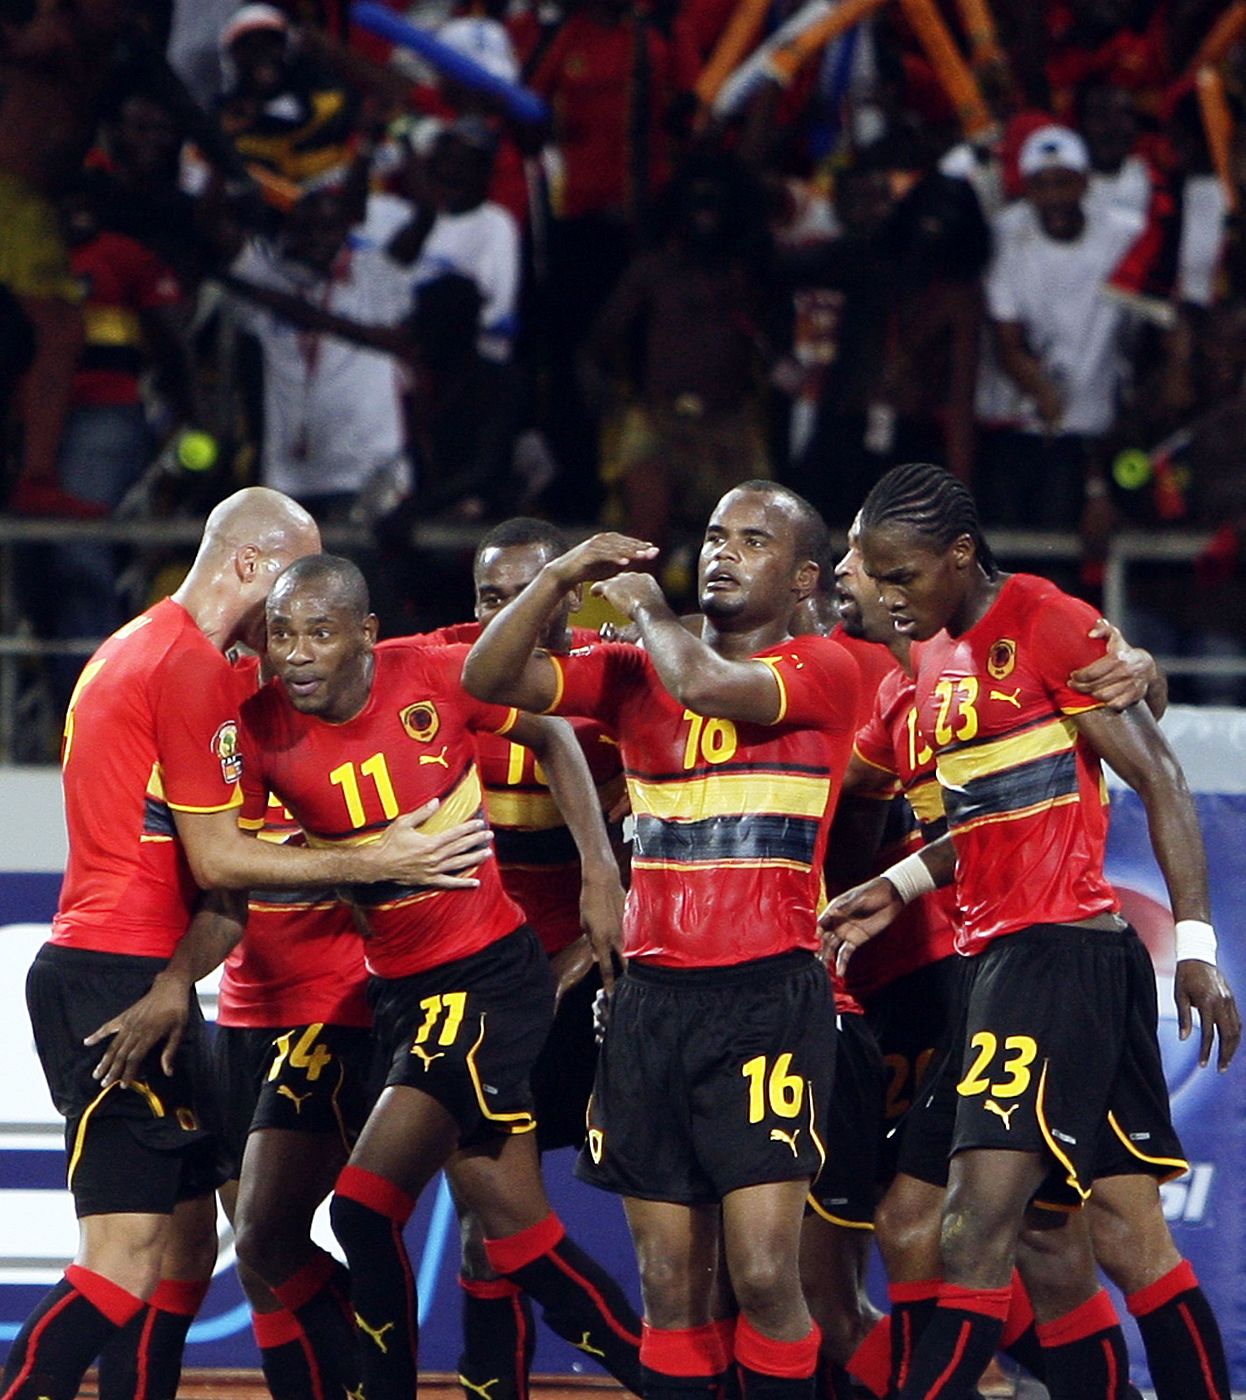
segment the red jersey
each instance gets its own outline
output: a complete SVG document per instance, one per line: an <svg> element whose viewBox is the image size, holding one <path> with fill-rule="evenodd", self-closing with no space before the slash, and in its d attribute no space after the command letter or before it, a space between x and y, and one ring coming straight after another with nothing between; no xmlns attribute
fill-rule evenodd
<svg viewBox="0 0 1246 1400"><path fill-rule="evenodd" d="M67 710L62 757L69 858L51 938L54 944L122 954L168 958L187 927L199 892L177 835L173 812L209 813L234 808L241 803L236 691L229 664L179 603L167 598L126 624L103 643L83 668Z"/></svg>
<svg viewBox="0 0 1246 1400"><path fill-rule="evenodd" d="M432 835L483 813L483 792L472 743L476 730L506 734L516 721L517 710L475 701L458 682L467 647L430 647L398 639L375 649L372 689L361 713L340 725L297 712L279 684L270 684L242 705L243 728L254 759L244 775L244 824L257 830L263 826L270 792L279 797L313 845L352 844L377 840L392 819L438 797L441 805L422 829ZM351 897L371 932L364 949L369 971L387 978L401 977L468 956L513 931L523 920L523 913L503 891L496 860L491 854L473 873L481 880L478 889L448 890L383 882L351 886Z"/></svg>
<svg viewBox="0 0 1246 1400"><path fill-rule="evenodd" d="M366 979L362 941L350 910L332 891L261 890L250 897L245 935L226 960L219 992L218 1025L241 1027L267 1027L316 1022L367 1027L372 1022L365 995ZM279 799L270 797L259 839L283 844L304 842L301 831ZM240 703L257 691L259 662L249 656L234 664Z"/></svg>
<svg viewBox="0 0 1246 1400"><path fill-rule="evenodd" d="M865 762L889 775L904 797L890 797L879 870L919 848L942 834L945 827L942 797L935 772L934 754L918 729L914 682L897 663L879 686L870 719L857 734L854 751ZM857 997L867 999L895 980L954 953L956 892L949 886L926 895L907 907L885 932L855 951L847 967L847 985Z"/></svg>
<svg viewBox="0 0 1246 1400"><path fill-rule="evenodd" d="M577 849L535 755L524 746L497 735L481 733L476 736L477 758L485 791L486 812L495 834L495 851L506 891L521 907L551 957L580 936L580 862ZM624 790L622 765L617 742L595 721L575 716L569 721L596 784L603 812L610 810ZM478 622L449 626L417 638L430 643L475 642L482 629ZM573 628L572 646L588 646L600 640L592 629Z"/></svg>
<svg viewBox="0 0 1246 1400"><path fill-rule="evenodd" d="M73 380L74 405L133 405L139 403L139 378L148 361L140 313L177 304L184 295L175 275L154 251L129 237L106 230L70 250L71 269L85 287L84 320L85 338Z"/></svg>
<svg viewBox="0 0 1246 1400"><path fill-rule="evenodd" d="M1096 702L1068 687L1069 672L1103 656L1106 646L1087 637L1098 616L1089 605L1068 596L1047 580L1024 574L1010 575L984 617L957 639L940 632L916 655L916 700L919 727L934 748L946 814L957 852L957 899L963 923L956 942L960 953L979 953L993 938L1039 923L1072 923L1119 908L1118 902L1102 871L1107 831L1106 794L1098 757L1078 733L1071 716L1097 707Z"/></svg>
<svg viewBox="0 0 1246 1400"><path fill-rule="evenodd" d="M624 923L626 955L673 968L730 965L798 949L818 949L816 923L828 829L850 751L858 688L857 666L844 649L825 637L801 636L756 654L772 669L781 693L780 715L772 725L737 723L688 711L665 690L647 654L632 646L599 644L551 658L559 683L552 711L597 718L619 737L635 823L631 883Z"/></svg>
<svg viewBox="0 0 1246 1400"><path fill-rule="evenodd" d="M627 207L632 153L630 130L635 68L635 31L630 23L604 24L584 12L571 12L563 22L532 77L530 86L552 106L555 138L564 161L563 184L552 193L556 211L564 219L596 213L623 213ZM651 26L647 26L649 89L649 189L663 188L670 174L669 140L664 119L676 95L691 88L698 68L696 54L678 26L669 40Z"/></svg>
<svg viewBox="0 0 1246 1400"><path fill-rule="evenodd" d="M868 723L874 711L876 696L885 679L900 669L893 655L885 646L849 635L840 624L829 635L852 655L857 664L861 680L856 726L858 730Z"/></svg>

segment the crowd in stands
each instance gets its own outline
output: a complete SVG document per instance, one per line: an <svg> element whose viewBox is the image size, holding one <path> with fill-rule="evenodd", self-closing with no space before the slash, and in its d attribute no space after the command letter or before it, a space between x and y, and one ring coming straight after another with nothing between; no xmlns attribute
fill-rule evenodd
<svg viewBox="0 0 1246 1400"><path fill-rule="evenodd" d="M439 607L434 571L402 549L412 521L486 522L523 509L569 524L614 523L663 546L668 590L679 591L696 528L727 485L765 475L792 485L843 528L878 475L899 461L937 460L973 485L987 526L1080 531L1086 547L1078 585L1091 593L1108 535L1121 524L1215 531L1192 583L1154 573L1129 626L1156 649L1246 650L1239 535L1246 526L1246 256L1236 220L1246 194L1246 3L1190 0L840 0L858 23L827 26L825 2L738 0L443 0L390 10L462 62L426 61L330 0L227 4L191 0L3 0L0 4L0 386L8 514L82 519L201 510L248 480L288 491L325 523L361 524L376 533L390 632L451 620L464 610L457 595ZM107 544L29 546L23 608L40 636L98 638L147 600L119 596L120 556Z"/></svg>

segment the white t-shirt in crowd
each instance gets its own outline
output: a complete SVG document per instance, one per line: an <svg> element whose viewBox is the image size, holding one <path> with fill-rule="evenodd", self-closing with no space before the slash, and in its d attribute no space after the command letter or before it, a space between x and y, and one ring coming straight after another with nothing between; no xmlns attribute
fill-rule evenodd
<svg viewBox="0 0 1246 1400"><path fill-rule="evenodd" d="M323 334L300 330L274 313L238 297L233 299L243 324L257 336L263 352L265 421L262 461L262 482L298 499L335 493L356 493L377 469L393 462L404 454L405 434L401 402L403 370L393 357ZM377 250L344 247L327 280L252 243L240 255L230 271L246 280L300 296L308 303L367 325L394 325L410 314L412 277Z"/></svg>
<svg viewBox="0 0 1246 1400"><path fill-rule="evenodd" d="M517 318L520 275L520 233L514 217L501 206L488 200L464 214L439 213L417 258L408 271L417 287L449 272L463 276L475 282L482 299L478 348L483 356L501 363L509 359L518 326ZM397 196L375 195L369 197L366 220L354 233L363 246L384 248L413 215L413 205Z"/></svg>
<svg viewBox="0 0 1246 1400"><path fill-rule="evenodd" d="M1065 408L1059 431L1095 436L1106 432L1113 420L1127 367L1123 349L1132 317L1127 309L1104 293L1104 284L1143 229L1143 218L1119 209L1088 205L1082 235L1067 243L1048 238L1031 210L1028 217L1014 209L1005 210L993 222L996 252L986 279L988 312L995 321L1020 323L1027 345L1064 392ZM1031 401L1020 399L1018 426L1030 431L1043 431Z"/></svg>

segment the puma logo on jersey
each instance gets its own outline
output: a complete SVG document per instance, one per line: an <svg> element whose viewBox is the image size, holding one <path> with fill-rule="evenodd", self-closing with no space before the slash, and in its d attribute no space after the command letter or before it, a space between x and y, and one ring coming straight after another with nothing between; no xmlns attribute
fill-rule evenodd
<svg viewBox="0 0 1246 1400"><path fill-rule="evenodd" d="M388 1354L388 1348L383 1336L396 1325L391 1321L384 1324L378 1329L374 1329L361 1317L359 1313L355 1311L354 1316L358 1328L374 1341L383 1354Z"/></svg>
<svg viewBox="0 0 1246 1400"><path fill-rule="evenodd" d="M793 1130L790 1134L779 1128L772 1128L768 1139L773 1142L781 1142L789 1146L795 1158L798 1154L796 1139L800 1132L799 1128Z"/></svg>
<svg viewBox="0 0 1246 1400"><path fill-rule="evenodd" d="M1010 704L1019 710L1022 708L1020 700L1020 689L1019 687L1011 693L1005 693L995 689L990 689L989 698L992 700L999 700Z"/></svg>
<svg viewBox="0 0 1246 1400"><path fill-rule="evenodd" d="M346 1400L366 1400L366 1397L362 1381L357 1389L347 1389L345 1393L346 1395Z"/></svg>
<svg viewBox="0 0 1246 1400"><path fill-rule="evenodd" d="M425 1050L423 1046L417 1044L412 1047L411 1053L420 1059L427 1073L436 1059L445 1057L444 1052L438 1052L431 1055Z"/></svg>
<svg viewBox="0 0 1246 1400"><path fill-rule="evenodd" d="M438 764L444 768L448 769L449 765L446 756L448 746L443 745L440 752L436 755L428 754L420 755L419 760L420 765Z"/></svg>
<svg viewBox="0 0 1246 1400"><path fill-rule="evenodd" d="M572 1344L578 1349L588 1354L599 1357L604 1359L605 1355L603 1351L592 1346L590 1341L591 1333L585 1330L582 1335L580 1342Z"/></svg>
<svg viewBox="0 0 1246 1400"><path fill-rule="evenodd" d="M983 1105L986 1111L996 1114L1004 1123L1007 1130L1011 1131L1011 1117L1020 1105L1014 1104L1006 1110L1002 1108L992 1100L986 1099Z"/></svg>
<svg viewBox="0 0 1246 1400"><path fill-rule="evenodd" d="M301 1107L302 1103L312 1096L312 1091L299 1095L288 1086L283 1084L278 1086L277 1094L288 1098L295 1104L296 1114L301 1114Z"/></svg>
<svg viewBox="0 0 1246 1400"><path fill-rule="evenodd" d="M490 1393L490 1387L496 1386L499 1382L500 1378L495 1377L478 1384L473 1383L461 1373L458 1373L458 1380L464 1389L482 1397L482 1400L494 1400Z"/></svg>

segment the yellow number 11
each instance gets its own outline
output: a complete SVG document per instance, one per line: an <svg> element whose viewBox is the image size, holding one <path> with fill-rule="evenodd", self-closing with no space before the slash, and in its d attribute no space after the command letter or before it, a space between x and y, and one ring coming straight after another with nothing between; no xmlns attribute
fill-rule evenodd
<svg viewBox="0 0 1246 1400"><path fill-rule="evenodd" d="M371 778L376 789L385 817L391 820L398 815L399 808L383 753L378 752L361 763L358 768L362 774ZM360 828L366 824L366 816L354 764L348 762L331 771L328 777L332 783L342 788L350 820L353 827Z"/></svg>

